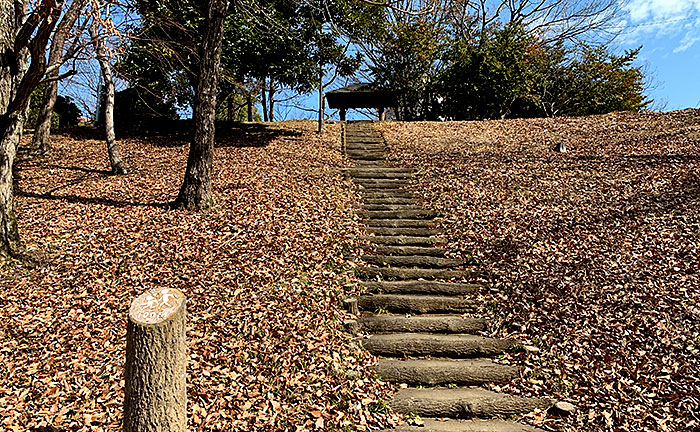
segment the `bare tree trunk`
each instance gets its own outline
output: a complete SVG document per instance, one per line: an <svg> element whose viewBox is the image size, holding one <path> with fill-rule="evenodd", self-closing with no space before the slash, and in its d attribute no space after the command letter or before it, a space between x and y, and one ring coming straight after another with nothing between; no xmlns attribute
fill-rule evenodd
<svg viewBox="0 0 700 432"><path fill-rule="evenodd" d="M43 99L38 118L31 146L41 153L47 153L50 149L49 142L51 130L51 126L58 89L58 82L60 67L64 60L64 45L70 31L74 26L79 16L82 9L87 1L85 0L78 1L76 0L70 6L61 22L57 28L52 41L48 61L48 65L51 69L47 74L48 81L44 90Z"/></svg>
<svg viewBox="0 0 700 432"><path fill-rule="evenodd" d="M177 198L174 206L184 208L203 207L210 203L212 192L212 170L213 160L217 87L224 23L228 6L228 0L209 0L207 23L201 48L199 73L197 79L197 84L193 114L194 128L193 137L190 147L184 180Z"/></svg>
<svg viewBox="0 0 700 432"><path fill-rule="evenodd" d="M98 28L99 22L93 21L89 30L103 78L105 91L105 105L104 118L107 148L112 172L115 175L122 175L127 174L127 170L120 156L116 140L114 125L114 111L115 89L114 82L108 55L103 42L100 36Z"/></svg>
<svg viewBox="0 0 700 432"><path fill-rule="evenodd" d="M37 123L31 146L41 153L47 153L50 149L49 142L51 125L55 104L57 99L58 85L57 81L51 81L46 84L44 91L42 103L37 119Z"/></svg>
<svg viewBox="0 0 700 432"><path fill-rule="evenodd" d="M324 95L323 72L323 68L321 65L319 68L319 98L318 121L318 133L323 135L324 131L324 122L325 106Z"/></svg>
<svg viewBox="0 0 700 432"><path fill-rule="evenodd" d="M0 1L0 50L2 57L0 64L0 255L18 255L21 251L21 247L14 209L13 186L13 166L31 94L46 73L46 59L44 55L47 45L61 14L63 4L52 1L43 1L38 3L30 16L25 20L26 3L22 1ZM24 55L29 50L31 55Z"/></svg>
<svg viewBox="0 0 700 432"><path fill-rule="evenodd" d="M263 113L263 121L266 122L269 120L267 108L267 92L265 86L266 82L265 78L263 81L261 102Z"/></svg>
<svg viewBox="0 0 700 432"><path fill-rule="evenodd" d="M269 105L269 120L270 122L274 122L274 98L275 92L274 83L272 79L273 78L270 78L270 82L268 99Z"/></svg>
<svg viewBox="0 0 700 432"><path fill-rule="evenodd" d="M8 112L13 98L13 89L15 81L11 63L3 60L0 64L0 257L16 255L20 251L21 247L14 208L13 185L13 166L22 126L22 118L18 116L19 112ZM15 25L14 19L13 6L11 2L3 1L0 5L0 52L10 52L14 47Z"/></svg>
<svg viewBox="0 0 700 432"><path fill-rule="evenodd" d="M127 335L123 432L187 432L186 365L186 300L181 291L172 289L158 289L143 294L135 299L130 306Z"/></svg>
<svg viewBox="0 0 700 432"><path fill-rule="evenodd" d="M21 136L24 120L24 109L8 115L6 114L0 115L0 256L14 256L20 253L22 248L20 240L14 208L13 185L13 166L19 141Z"/></svg>
<svg viewBox="0 0 700 432"><path fill-rule="evenodd" d="M252 94L248 91L246 94L247 101L246 99L247 107L247 121L249 122L253 122L254 120L254 114L253 109L254 103Z"/></svg>
<svg viewBox="0 0 700 432"><path fill-rule="evenodd" d="M227 117L229 122L235 121L234 116L234 94L233 92L228 96L227 105Z"/></svg>

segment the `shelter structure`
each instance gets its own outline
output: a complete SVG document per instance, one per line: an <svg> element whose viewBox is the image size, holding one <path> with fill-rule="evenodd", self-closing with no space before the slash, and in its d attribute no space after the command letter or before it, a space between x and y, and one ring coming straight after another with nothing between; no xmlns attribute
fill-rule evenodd
<svg viewBox="0 0 700 432"><path fill-rule="evenodd" d="M338 109L340 112L340 120L345 122L347 109L370 108L377 109L380 122L385 120L385 112L386 108L396 106L395 98L389 93L376 87L372 84L366 83L357 83L325 93L330 109Z"/></svg>

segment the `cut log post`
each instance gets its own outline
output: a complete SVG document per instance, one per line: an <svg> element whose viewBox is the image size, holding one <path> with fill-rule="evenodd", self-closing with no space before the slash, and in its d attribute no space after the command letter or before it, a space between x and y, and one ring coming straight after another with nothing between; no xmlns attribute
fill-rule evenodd
<svg viewBox="0 0 700 432"><path fill-rule="evenodd" d="M174 289L150 290L137 298L131 303L127 331L127 346L125 376L124 420L123 432L185 432L187 428L186 393L186 341L185 336L186 314L186 300L182 292Z"/></svg>

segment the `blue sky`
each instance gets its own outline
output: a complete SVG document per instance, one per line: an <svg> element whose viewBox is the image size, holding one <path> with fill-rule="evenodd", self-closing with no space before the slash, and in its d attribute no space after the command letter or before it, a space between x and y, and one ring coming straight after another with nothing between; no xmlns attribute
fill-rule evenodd
<svg viewBox="0 0 700 432"><path fill-rule="evenodd" d="M654 88L650 89L649 96L657 101L653 108L666 110L673 110L687 108L695 108L700 106L700 78L698 72L700 68L700 0L629 0L625 7L626 15L621 25L623 29L616 42L622 48L632 48L643 45L639 60L648 70Z"/></svg>

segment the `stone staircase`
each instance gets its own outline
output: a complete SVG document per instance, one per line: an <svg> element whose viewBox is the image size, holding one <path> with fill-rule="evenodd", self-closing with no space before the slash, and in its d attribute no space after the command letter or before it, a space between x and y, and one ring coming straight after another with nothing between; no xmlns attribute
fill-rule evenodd
<svg viewBox="0 0 700 432"><path fill-rule="evenodd" d="M414 175L410 169L387 167L385 163L386 149L384 141L369 122L352 122L345 125L343 141L345 153L356 165L347 169L347 174L362 191L363 201L360 213L371 245L360 258L366 264L356 269L364 295L346 300L346 307L359 318L345 323L350 332L371 334L361 344L378 358L377 371L381 379L401 385L390 405L395 412L409 416L420 416L423 424L419 426L399 426L396 431L436 432L441 431L512 432L537 431L532 427L508 421L510 417L552 407L554 400L541 398L524 398L486 390L480 386L489 383L504 383L520 375L521 367L494 362L493 358L519 346L519 341L484 337L477 334L485 328L485 319L476 315L481 308L478 296L485 288L474 282L482 272L466 262L445 257L449 250L439 246L447 242L435 228L435 213L417 205L405 187Z"/></svg>

